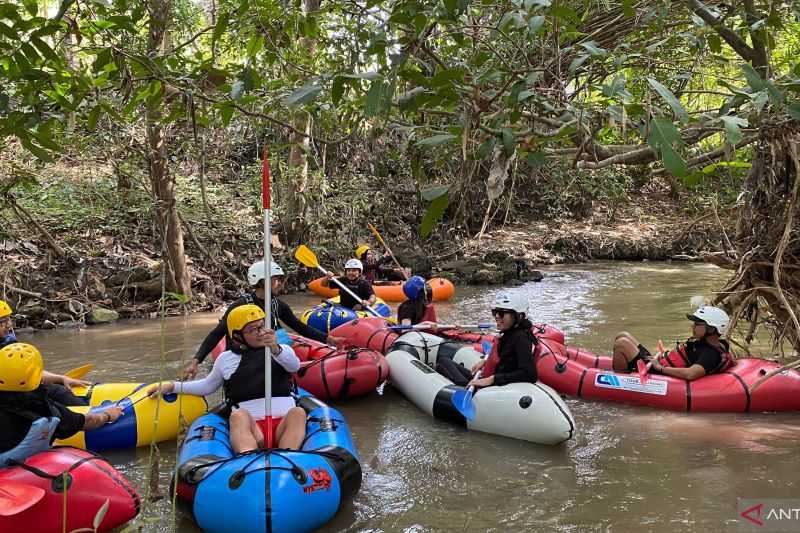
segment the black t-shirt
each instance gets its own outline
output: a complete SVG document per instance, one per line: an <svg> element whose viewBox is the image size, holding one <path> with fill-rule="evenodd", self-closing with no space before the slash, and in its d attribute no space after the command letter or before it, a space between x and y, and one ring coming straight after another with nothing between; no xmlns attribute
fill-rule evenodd
<svg viewBox="0 0 800 533"><path fill-rule="evenodd" d="M425 306L423 302L419 306L417 301L407 300L402 302L398 308L397 317L398 323L402 323L404 319L410 320L411 324L414 325L419 324L423 319L425 311Z"/></svg>
<svg viewBox="0 0 800 533"><path fill-rule="evenodd" d="M227 317L231 310L239 306L247 304L255 304L264 310L264 300L257 298L254 293L248 293L239 298L230 305L215 328L205 338L198 349L194 357L201 363L219 342L222 338L227 338ZM277 298L273 298L273 313L272 317L275 328L281 322L302 336L321 342L326 342L327 338L326 334L312 327L305 324L296 317L288 305ZM230 346L230 339L227 339L226 347Z"/></svg>
<svg viewBox="0 0 800 533"><path fill-rule="evenodd" d="M722 356L720 351L703 340L696 340L692 341L687 341L686 346L687 357L691 365L698 364L704 368L706 375L713 373L719 367L722 362ZM726 352L728 348L725 340L720 340L723 345Z"/></svg>
<svg viewBox="0 0 800 533"><path fill-rule="evenodd" d="M498 349L499 361L494 374L494 385L501 385L517 382L525 382L536 383L538 376L533 356L533 342L529 327L523 328L518 327L507 331L500 336Z"/></svg>
<svg viewBox="0 0 800 533"><path fill-rule="evenodd" d="M352 282L345 277L341 277L335 278L363 300L368 300L374 293L371 283L362 276L358 278L355 282ZM345 291L339 289L340 299L340 304L345 307L352 309L357 305L361 304L361 301L355 299ZM339 288L338 284L331 280L330 285L331 288Z"/></svg>
<svg viewBox="0 0 800 533"><path fill-rule="evenodd" d="M62 439L67 438L82 430L85 424L85 419L84 415L70 410L65 406L49 398L45 387L40 386L37 390L25 393L9 392L0 392L0 448L0 453L10 450L20 443L27 434L35 418L58 416L60 420L55 432L55 438Z"/></svg>

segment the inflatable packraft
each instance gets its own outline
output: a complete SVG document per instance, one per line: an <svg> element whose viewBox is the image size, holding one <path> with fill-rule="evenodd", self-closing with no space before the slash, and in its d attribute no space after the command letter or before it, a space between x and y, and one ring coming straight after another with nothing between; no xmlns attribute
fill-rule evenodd
<svg viewBox="0 0 800 533"><path fill-rule="evenodd" d="M306 324L322 332L327 333L339 326L358 318L371 317L375 317L370 311L357 311L338 305L338 296L304 312L301 316L301 321ZM391 314L391 309L386 303L379 299L373 307L382 317L389 317Z"/></svg>
<svg viewBox="0 0 800 533"><path fill-rule="evenodd" d="M402 289L402 282L398 281L380 281L373 283L373 290L376 296L388 302L401 302L407 299ZM432 278L426 282L431 286L433 293L432 301L445 301L450 299L455 293L455 288L452 282L443 278ZM322 281L326 278L322 277L311 281L308 285L308 289L320 296L327 298L338 296L340 289L325 287L322 286Z"/></svg>
<svg viewBox="0 0 800 533"><path fill-rule="evenodd" d="M89 406L72 406L68 408L81 413L101 411L109 406L115 405L124 409L123 416L113 423L104 425L87 432L82 431L67 439L57 440L56 444L76 447L96 451L133 448L176 438L179 430L181 417L190 423L207 410L207 404L204 398L190 395L167 394L158 399L148 398L146 391L152 386L148 384L124 383L103 383L84 388L77 388L73 391L77 396L86 398Z"/></svg>
<svg viewBox="0 0 800 533"><path fill-rule="evenodd" d="M37 454L15 466L0 468L0 533L44 533L82 531L106 532L118 527L134 518L140 510L140 497L129 481L103 458L91 452L69 447L56 447ZM103 506L107 506L106 512L102 514ZM94 526L96 517L100 521Z"/></svg>
<svg viewBox="0 0 800 533"><path fill-rule="evenodd" d="M365 348L337 348L296 335L290 335L295 353L301 361L301 367L293 376L294 382L300 387L323 401L341 400L369 394L386 381L389 375L389 367L384 356L379 352Z"/></svg>
<svg viewBox="0 0 800 533"><path fill-rule="evenodd" d="M436 362L445 357L470 369L483 355L470 346L422 332L409 332L398 338L390 347L386 357L390 367L392 384L420 409L434 417L461 425L473 430L500 435L542 444L556 445L570 439L574 435L575 423L570 411L557 392L542 383L530 383L524 382L480 388L475 391L473 398L476 413L474 420L467 421L455 406L453 400L455 392L463 389L435 371Z"/></svg>
<svg viewBox="0 0 800 533"><path fill-rule="evenodd" d="M347 423L340 412L329 407L303 390L296 403L307 412L306 437L300 451L274 449L235 454L230 447L228 420L214 414L203 415L192 424L180 451L175 489L178 497L190 505L192 514L199 526L206 532L235 532L239 533L262 532L307 532L319 528L333 517L343 503L352 499L359 490L361 482L361 468Z"/></svg>

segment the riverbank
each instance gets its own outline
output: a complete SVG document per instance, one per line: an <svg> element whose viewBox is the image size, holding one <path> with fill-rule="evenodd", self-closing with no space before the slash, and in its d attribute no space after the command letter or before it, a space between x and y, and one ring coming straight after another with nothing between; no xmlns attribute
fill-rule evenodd
<svg viewBox="0 0 800 533"><path fill-rule="evenodd" d="M19 210L6 209L0 242L4 260L0 264L0 297L12 303L19 327L49 328L104 322L120 317L157 317L163 307L167 314L212 310L235 298L244 286L245 271L261 254L261 221L259 209L248 199L258 194L222 182L208 184L208 207L202 204L192 175L177 181L184 198L180 208L184 232L184 243L192 276L193 298L187 302L162 291L159 242L151 215L152 200L144 190L135 188L120 190L110 167L94 166L90 175L60 166L58 176L43 177L40 187L16 199ZM536 209L512 209L505 223L495 218L483 236L467 235L464 230L442 225L428 238L421 239L417 231L422 212L397 213L392 211L406 192L383 190L363 212L345 220L331 218L348 204L348 192L339 192L322 206L306 241L314 250L325 267L334 269L348 258L356 244L367 242L380 249L366 226L367 219L376 223L402 263L423 276L444 276L461 285L501 284L537 278L536 265L585 262L600 259L635 260L692 260L721 247L721 225L706 206L693 204L690 208L673 201L665 189L632 193L612 206L594 200L580 219L572 212L540 218ZM274 255L287 273L288 291L302 290L318 273L301 268L291 256L294 248L281 241L280 209L276 211ZM731 212L723 220L732 221Z"/></svg>

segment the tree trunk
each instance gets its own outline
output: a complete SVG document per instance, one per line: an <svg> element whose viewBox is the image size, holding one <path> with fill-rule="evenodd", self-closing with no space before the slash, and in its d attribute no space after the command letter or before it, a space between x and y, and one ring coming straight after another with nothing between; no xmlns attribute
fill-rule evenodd
<svg viewBox="0 0 800 533"><path fill-rule="evenodd" d="M148 147L149 173L153 192L156 201L155 216L156 225L160 232L163 245L165 281L167 290L192 298L191 279L184 251L183 235L176 204L174 178L170 172L167 154L167 135L161 123L164 106L164 85L160 87L161 98L148 99L146 115L146 124ZM168 45L167 28L170 20L171 0L153 0L149 3L150 19L148 46L148 55L154 59L165 54Z"/></svg>
<svg viewBox="0 0 800 533"><path fill-rule="evenodd" d="M294 116L293 125L296 130L304 132L306 136L293 132L291 136L291 149L288 163L289 171L289 193L287 197L286 221L287 241L289 245L298 243L302 240L306 227L307 204L306 195L309 186L308 173L308 154L311 147L310 137L311 131L311 121L305 112L300 111ZM301 38L301 44L308 52L308 57L314 58L317 45L316 39L311 38ZM306 14L319 10L321 0L303 0L303 6Z"/></svg>
<svg viewBox="0 0 800 533"><path fill-rule="evenodd" d="M757 321L773 329L778 349L784 340L791 344L796 352L800 353L800 284L796 275L800 267L800 242L797 238L800 228L798 190L800 186L800 127L791 124L762 129L749 176L743 185L744 204L739 213L734 243L738 262L736 272L716 300L731 311L732 320ZM769 313L759 312L760 305L766 309Z"/></svg>

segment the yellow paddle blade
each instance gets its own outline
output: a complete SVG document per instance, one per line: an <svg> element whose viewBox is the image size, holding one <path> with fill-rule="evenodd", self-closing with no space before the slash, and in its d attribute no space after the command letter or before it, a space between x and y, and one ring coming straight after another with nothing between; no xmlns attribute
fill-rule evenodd
<svg viewBox="0 0 800 533"><path fill-rule="evenodd" d="M304 245L300 245L297 249L295 253L295 258L302 264L307 267L312 268L319 268L319 264L316 255L308 247Z"/></svg>
<svg viewBox="0 0 800 533"><path fill-rule="evenodd" d="M71 378L75 379L79 379L83 377L94 368L94 364L89 363L82 366L67 371L64 375Z"/></svg>

